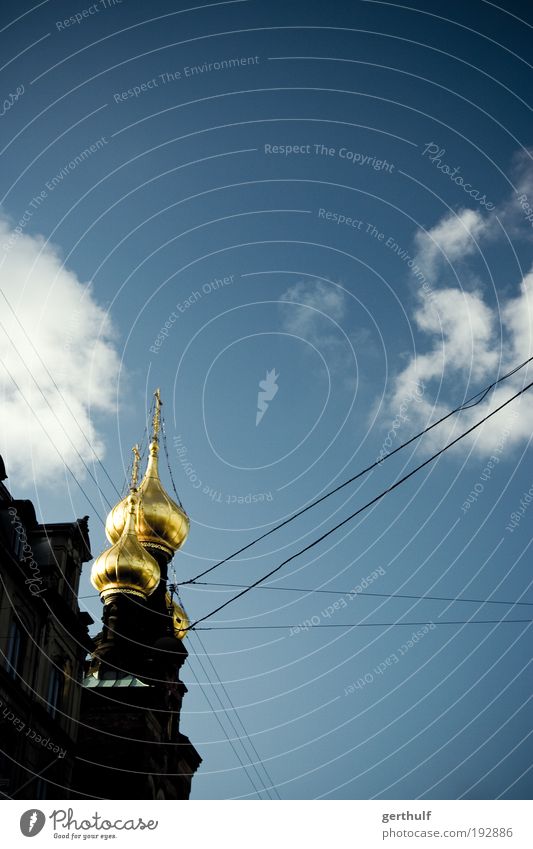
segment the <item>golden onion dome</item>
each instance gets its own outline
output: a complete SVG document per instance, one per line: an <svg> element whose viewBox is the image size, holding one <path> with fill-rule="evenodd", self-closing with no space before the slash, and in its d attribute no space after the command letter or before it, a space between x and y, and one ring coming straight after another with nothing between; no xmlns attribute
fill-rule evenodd
<svg viewBox="0 0 533 849"><path fill-rule="evenodd" d="M189 617L182 606L176 601L172 597L168 591L166 594L166 600L167 606L172 615L173 627L175 637L182 640L187 636L190 623Z"/></svg>
<svg viewBox="0 0 533 849"><path fill-rule="evenodd" d="M138 496L133 490L126 499L125 522L123 530L118 540L95 560L91 573L91 582L105 602L106 597L117 592L146 598L154 592L160 581L160 569L156 561L139 542L135 528L138 509Z"/></svg>
<svg viewBox="0 0 533 849"><path fill-rule="evenodd" d="M183 544L188 536L190 524L187 514L168 494L161 483L158 466L160 417L161 400L158 389L155 394L156 400L153 424L153 431L146 472L138 489L139 507L136 523L136 531L139 542L145 546L161 549L171 557ZM109 540L113 543L119 539L126 521L126 499L125 498L112 509L107 518L105 530ZM132 483L136 487L136 479Z"/></svg>
<svg viewBox="0 0 533 849"><path fill-rule="evenodd" d="M188 517L181 507L167 494L160 481L158 469L158 456L159 446L157 441L153 441L150 446L149 458L146 473L139 487L139 496L140 500L137 524L137 532L138 538L142 545L149 546L162 549L171 556L182 546L188 536L190 524Z"/></svg>
<svg viewBox="0 0 533 849"><path fill-rule="evenodd" d="M128 497L126 496L112 508L107 517L105 527L105 532L109 542L114 543L119 540L126 522Z"/></svg>
<svg viewBox="0 0 533 849"><path fill-rule="evenodd" d="M171 556L182 546L188 536L190 524L189 519L185 512L166 492L160 480L158 468L158 458L159 446L157 441L151 441L149 452L149 458L146 473L138 489L139 507L136 522L137 538L142 545L161 549ZM113 543L119 539L126 521L127 499L123 499L110 512L107 518L105 529L108 540Z"/></svg>

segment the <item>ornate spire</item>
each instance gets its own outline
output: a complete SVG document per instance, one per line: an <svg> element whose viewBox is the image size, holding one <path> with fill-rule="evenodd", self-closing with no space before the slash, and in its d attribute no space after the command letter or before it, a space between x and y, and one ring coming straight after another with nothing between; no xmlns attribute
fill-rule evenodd
<svg viewBox="0 0 533 849"><path fill-rule="evenodd" d="M162 550L169 558L185 543L189 530L189 519L183 510L168 494L161 483L158 464L159 444L159 434L162 426L161 413L162 402L159 388L154 392L155 402L152 426L152 438L149 449L149 457L145 475L139 487L140 503L137 531L140 542L147 547Z"/></svg>
<svg viewBox="0 0 533 849"><path fill-rule="evenodd" d="M161 389L157 388L154 393L155 401L155 405L153 417L152 428L152 442L158 442L158 438L161 425L161 409L162 403L160 394L160 390Z"/></svg>
<svg viewBox="0 0 533 849"><path fill-rule="evenodd" d="M135 492L137 491L138 477L140 461L140 453L138 443L132 449L134 457L133 461L131 478L130 491Z"/></svg>
<svg viewBox="0 0 533 849"><path fill-rule="evenodd" d="M132 487L138 492L139 506L136 522L136 531L139 542L148 548L162 550L167 558L171 558L175 551L181 547L187 538L189 530L189 520L185 512L168 494L161 483L158 464L159 446L159 436L162 426L160 389L154 392L155 404L152 422L152 430L148 461L145 474L137 489L139 454L137 446L133 449L134 455L134 466L132 474ZM124 499L109 512L106 523L106 534L111 543L115 543L120 537L126 522L126 499Z"/></svg>

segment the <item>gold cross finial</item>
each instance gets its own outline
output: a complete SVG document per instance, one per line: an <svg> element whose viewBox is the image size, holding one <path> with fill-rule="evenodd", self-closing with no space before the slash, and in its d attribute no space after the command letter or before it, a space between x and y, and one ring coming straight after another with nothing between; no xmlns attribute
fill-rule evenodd
<svg viewBox="0 0 533 849"><path fill-rule="evenodd" d="M140 460L140 456L139 445L134 445L132 451L134 456L132 470L131 483L130 488L133 492L137 489L138 477Z"/></svg>
<svg viewBox="0 0 533 849"><path fill-rule="evenodd" d="M152 441L157 442L161 424L161 409L162 403L160 395L160 390L159 388L154 391L155 401L155 406L153 418L153 428Z"/></svg>

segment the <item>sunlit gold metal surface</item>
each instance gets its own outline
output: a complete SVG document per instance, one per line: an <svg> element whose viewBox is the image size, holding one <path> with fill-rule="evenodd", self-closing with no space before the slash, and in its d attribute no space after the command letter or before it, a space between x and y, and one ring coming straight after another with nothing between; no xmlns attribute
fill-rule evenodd
<svg viewBox="0 0 533 849"><path fill-rule="evenodd" d="M134 457L133 461L132 468L131 482L130 489L135 491L137 490L139 469L140 461L141 457L140 456L139 446L136 444L132 449Z"/></svg>
<svg viewBox="0 0 533 849"><path fill-rule="evenodd" d="M124 529L127 515L127 507L129 495L127 495L116 505L112 509L107 517L105 527L105 532L108 539L112 544L118 541ZM130 488L131 491L137 491L140 457L139 446L136 445L132 447L133 459Z"/></svg>
<svg viewBox="0 0 533 849"><path fill-rule="evenodd" d="M144 545L153 545L166 548L170 556L184 544L189 532L189 520L186 514L166 492L161 483L158 470L158 458L159 446L157 442L153 441L150 446L150 453L146 473L139 487L140 503L136 529L139 541Z"/></svg>
<svg viewBox="0 0 533 849"><path fill-rule="evenodd" d="M168 494L161 483L158 470L159 434L161 423L161 403L159 390L156 390L152 434L147 469L143 479L138 488L139 504L136 526L137 536L142 545L149 546L160 549L171 556L182 546L188 536L190 524L187 515ZM126 521L126 499L125 498L112 509L107 518L105 530L110 542L115 543L120 537ZM135 465L133 473L136 477Z"/></svg>
<svg viewBox="0 0 533 849"><path fill-rule="evenodd" d="M188 616L183 607L175 600L171 596L167 591L166 596L167 607L172 610L173 626L175 635L178 639L183 640L187 636L190 623Z"/></svg>
<svg viewBox="0 0 533 849"><path fill-rule="evenodd" d="M145 598L152 594L160 582L160 570L156 561L139 542L135 529L138 509L138 495L132 490L126 501L126 519L123 531L117 542L99 556L94 562L91 573L91 582L104 601L111 594L120 592Z"/></svg>

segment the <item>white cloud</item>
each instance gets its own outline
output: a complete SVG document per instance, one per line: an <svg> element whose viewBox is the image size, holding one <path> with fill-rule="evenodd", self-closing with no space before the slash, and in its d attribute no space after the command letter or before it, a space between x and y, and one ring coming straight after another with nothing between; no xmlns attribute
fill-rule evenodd
<svg viewBox="0 0 533 849"><path fill-rule="evenodd" d="M533 148L522 150L515 155L513 165L513 172L514 182L516 186L516 193L519 195L525 192L531 198L533 198Z"/></svg>
<svg viewBox="0 0 533 849"><path fill-rule="evenodd" d="M332 334L337 335L338 332L329 319L337 322L341 322L346 312L346 297L342 289L327 284L322 281L315 280L308 282L301 281L290 287L282 294L280 300L290 302L291 306L282 306L282 319L285 331L301 336L318 345L329 339Z"/></svg>
<svg viewBox="0 0 533 849"><path fill-rule="evenodd" d="M353 347L355 334L349 334L343 326L348 310L348 297L341 287L318 280L299 281L287 289L281 296L280 310L282 327L284 331L302 338L317 348L324 357L331 372L336 372L345 382L347 388L351 391L355 385L355 365Z"/></svg>
<svg viewBox="0 0 533 849"><path fill-rule="evenodd" d="M440 266L462 260L478 251L478 240L487 235L493 228L491 219L483 216L480 212L469 209L464 209L446 216L430 231L420 231L415 238L417 256L416 261L427 276L434 275Z"/></svg>
<svg viewBox="0 0 533 849"><path fill-rule="evenodd" d="M113 411L119 360L113 342L115 335L109 316L96 301L90 284L82 284L74 273L65 268L58 253L41 238L13 232L5 218L0 217L0 286L22 326L31 340L31 344L1 295L0 302L0 337L0 399L2 403L2 427L0 431L0 449L9 475L17 489L31 482L48 483L65 467L58 453L81 479L85 471L77 451L90 467L95 457L84 436L101 459L104 454L104 443L92 419L93 413ZM2 363L6 366L21 390L17 389ZM55 381L67 403L63 402L54 385ZM21 397L22 392L30 406Z"/></svg>
<svg viewBox="0 0 533 849"><path fill-rule="evenodd" d="M510 182L514 189L504 201L496 208L496 213L508 237L514 240L527 241L531 242L533 238L533 221L532 217L533 203L533 148L524 148L516 153L513 159L510 171Z"/></svg>
<svg viewBox="0 0 533 849"><path fill-rule="evenodd" d="M476 286L476 277L467 264L480 245L492 239L496 232L491 219L471 210L463 210L456 215L445 216L430 232L416 235L417 262L430 277L431 291L429 296L420 293L413 317L415 325L428 343L423 353L412 357L396 379L389 404L392 415L409 394L415 382L420 382L424 388L423 399L409 411L413 428L421 429L461 401L457 391L466 386L467 396L533 355L533 271L525 276L515 297L500 299L499 308L489 304ZM519 402L514 402L483 425L470 438L474 451L481 455L491 454L501 442L503 433L508 448L530 439L533 416L533 396L527 392ZM429 441L440 446L484 417L531 380L533 368L526 368L507 381L480 404L452 419L434 431ZM450 262L461 263L461 286L453 273Z"/></svg>

